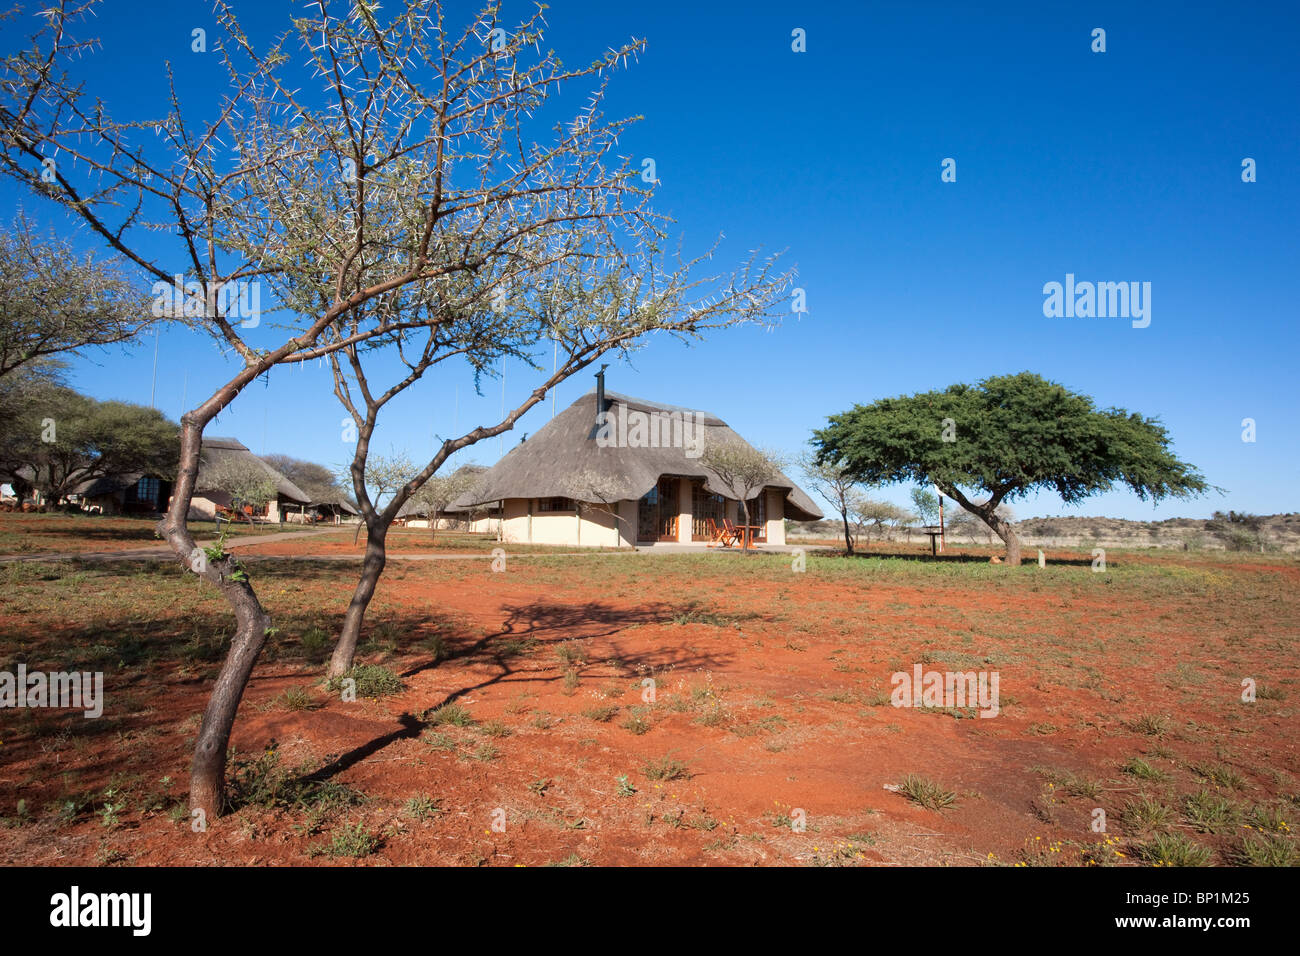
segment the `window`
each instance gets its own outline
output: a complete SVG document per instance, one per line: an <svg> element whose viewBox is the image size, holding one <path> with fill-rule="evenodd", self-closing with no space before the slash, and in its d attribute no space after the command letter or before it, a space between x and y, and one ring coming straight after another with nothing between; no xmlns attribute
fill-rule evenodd
<svg viewBox="0 0 1300 956"><path fill-rule="evenodd" d="M159 478L146 476L141 478L132 489L128 500L134 502L154 504L158 501L160 489Z"/></svg>
<svg viewBox="0 0 1300 956"><path fill-rule="evenodd" d="M551 512L571 512L576 510L574 503L571 499L563 497L552 497L546 498L538 499L537 506L538 513Z"/></svg>
<svg viewBox="0 0 1300 956"><path fill-rule="evenodd" d="M693 509L692 516L692 540L709 540L712 535L714 525L721 525L726 515L726 499L720 495L707 492L702 481L697 480L693 483L692 492Z"/></svg>
<svg viewBox="0 0 1300 956"><path fill-rule="evenodd" d="M749 519L751 527L755 527L753 541L766 541L766 489L761 489L755 498L748 500Z"/></svg>

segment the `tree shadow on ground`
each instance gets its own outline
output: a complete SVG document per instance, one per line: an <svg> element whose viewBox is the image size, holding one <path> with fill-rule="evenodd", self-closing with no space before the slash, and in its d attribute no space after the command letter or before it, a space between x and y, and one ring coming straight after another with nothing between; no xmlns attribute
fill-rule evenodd
<svg viewBox="0 0 1300 956"><path fill-rule="evenodd" d="M505 607L506 617L500 628L453 652L445 659L474 667L487 665L497 672L451 691L419 714L403 713L397 717L400 727L342 754L310 776L312 782L321 782L344 771L399 740L415 738L432 723L431 714L484 688L506 684L552 684L565 680L565 671L574 670L580 677L609 669L631 676L649 676L667 667L717 669L731 663L733 654L704 653L666 646L636 653L618 652L603 656L576 649L567 661L559 656L539 658L536 652L570 643L612 638L625 628L671 621L675 609L663 603L623 609L595 601L575 604L535 603ZM410 667L400 675L408 678L442 662L436 660ZM536 642L521 646L513 642Z"/></svg>

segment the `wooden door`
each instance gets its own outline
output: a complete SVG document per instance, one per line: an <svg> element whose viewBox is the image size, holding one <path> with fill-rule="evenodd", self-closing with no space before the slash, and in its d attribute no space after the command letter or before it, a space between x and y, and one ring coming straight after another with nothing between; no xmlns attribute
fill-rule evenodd
<svg viewBox="0 0 1300 956"><path fill-rule="evenodd" d="M638 505L637 541L677 541L677 525L679 514L678 489L679 481L675 478L661 478L656 487L641 498Z"/></svg>

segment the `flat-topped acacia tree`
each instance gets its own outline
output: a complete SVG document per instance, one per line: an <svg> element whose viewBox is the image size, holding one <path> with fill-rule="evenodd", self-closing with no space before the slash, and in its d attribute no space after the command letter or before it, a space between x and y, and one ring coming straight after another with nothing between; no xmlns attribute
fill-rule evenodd
<svg viewBox="0 0 1300 956"><path fill-rule="evenodd" d="M984 523L1004 541L1008 566L1021 563L1020 543L1012 523L998 507L1039 490L1055 491L1069 505L1122 484L1144 500L1198 496L1210 488L1201 474L1171 453L1169 434L1157 420L1115 408L1098 409L1092 399L1029 372L985 378L975 386L959 384L937 391L886 399L830 417L828 426L815 432L812 442L821 461L843 463L859 481L871 485L904 482L935 486ZM976 492L985 499L975 502L966 492Z"/></svg>
<svg viewBox="0 0 1300 956"><path fill-rule="evenodd" d="M182 563L218 588L233 610L237 626L199 728L190 783L191 808L209 818L222 812L227 748L238 705L272 623L249 580L229 555L204 561L187 526L204 428L246 385L277 366L314 360L348 348L390 345L399 331L432 326L480 306L484 286L465 277L490 276L493 286L527 281L551 260L546 250L579 248L625 236L635 240L660 226L627 158L614 154L616 140L635 118L607 120L598 112L608 74L643 47L635 40L606 50L592 62L570 68L542 46L542 8L515 25L502 21L496 2L452 25L442 3L410 0L379 4L316 0L269 41L248 35L228 3L216 0L203 51L182 48L181 56L205 56L222 71L225 87L215 108L185 108L174 86L163 115L122 117L100 78L112 74L97 41L75 35L92 21L96 0L56 2L40 14L41 28L0 64L0 172L59 206L89 239L116 253L157 296L162 313L186 318L237 359L238 369L182 418L179 463L172 501L159 529ZM570 121L553 125L558 90L587 82L595 86ZM406 291L427 298L439 286L439 309L387 311L381 303ZM476 440L509 429L508 421L475 430ZM121 53L139 59L134 45Z"/></svg>

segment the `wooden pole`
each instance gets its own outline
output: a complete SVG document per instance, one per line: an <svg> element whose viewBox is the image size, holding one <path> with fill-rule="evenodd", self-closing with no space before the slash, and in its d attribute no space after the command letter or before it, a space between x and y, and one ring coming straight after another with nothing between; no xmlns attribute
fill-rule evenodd
<svg viewBox="0 0 1300 956"><path fill-rule="evenodd" d="M946 541L944 529L943 497L942 493L938 493L939 516L940 522L940 543L939 550L941 554L946 546Z"/></svg>

